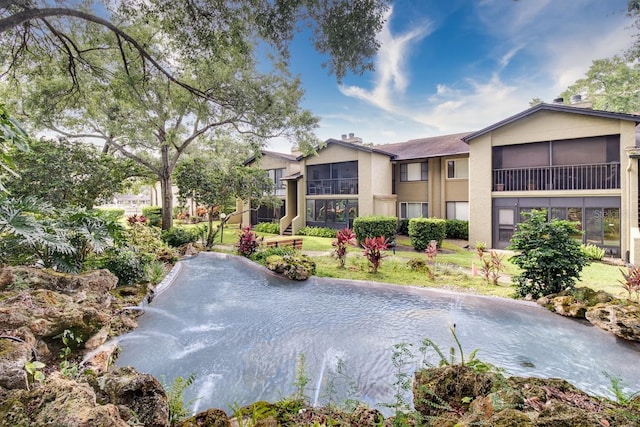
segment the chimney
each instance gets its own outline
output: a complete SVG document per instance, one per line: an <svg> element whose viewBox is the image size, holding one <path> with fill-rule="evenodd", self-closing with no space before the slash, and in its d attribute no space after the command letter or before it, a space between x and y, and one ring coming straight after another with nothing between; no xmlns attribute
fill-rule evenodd
<svg viewBox="0 0 640 427"><path fill-rule="evenodd" d="M564 99L563 97L560 97L553 99L553 103L556 104L562 104L564 103Z"/></svg>
<svg viewBox="0 0 640 427"><path fill-rule="evenodd" d="M592 108L592 103L587 100L583 99L581 95L579 94L571 96L570 101L571 106L579 108L583 108L590 109Z"/></svg>
<svg viewBox="0 0 640 427"><path fill-rule="evenodd" d="M291 155L297 156L296 157L301 155L302 153L300 150L298 145L297 144L291 146Z"/></svg>
<svg viewBox="0 0 640 427"><path fill-rule="evenodd" d="M342 134L342 141L357 144L362 144L362 138L358 137L356 137L354 133L349 133L347 138L347 134Z"/></svg>

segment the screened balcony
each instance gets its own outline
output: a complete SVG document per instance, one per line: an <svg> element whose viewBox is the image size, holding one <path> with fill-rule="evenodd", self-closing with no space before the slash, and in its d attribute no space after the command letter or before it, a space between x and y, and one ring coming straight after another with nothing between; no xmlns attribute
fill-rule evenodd
<svg viewBox="0 0 640 427"><path fill-rule="evenodd" d="M501 146L493 147L492 158L493 164L492 191L588 190L607 190L620 189L621 174L619 134L602 136Z"/></svg>
<svg viewBox="0 0 640 427"><path fill-rule="evenodd" d="M346 162L317 165L312 165L307 167L307 195L338 195L342 194L349 195L353 195L358 194L358 164L356 160L351 162Z"/></svg>
<svg viewBox="0 0 640 427"><path fill-rule="evenodd" d="M493 169L493 191L525 191L548 190L603 190L620 189L620 163L606 163L602 164L593 164L558 166Z"/></svg>

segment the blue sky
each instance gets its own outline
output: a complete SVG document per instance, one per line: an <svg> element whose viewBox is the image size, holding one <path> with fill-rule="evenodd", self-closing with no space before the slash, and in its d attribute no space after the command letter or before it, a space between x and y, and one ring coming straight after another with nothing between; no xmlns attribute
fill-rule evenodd
<svg viewBox="0 0 640 427"><path fill-rule="evenodd" d="M302 106L322 118L316 133L320 139L339 138L341 134L354 133L368 143L380 144L438 135L478 130L528 108L531 99L536 98L549 102L586 73L594 60L618 55L631 44L635 32L630 18L625 15L627 0L395 0L379 37L382 46L375 59L376 71L360 76L349 76L340 84L321 67L322 59L302 36L292 46L291 71L301 77L306 93ZM289 142L274 140L267 149L289 153Z"/></svg>

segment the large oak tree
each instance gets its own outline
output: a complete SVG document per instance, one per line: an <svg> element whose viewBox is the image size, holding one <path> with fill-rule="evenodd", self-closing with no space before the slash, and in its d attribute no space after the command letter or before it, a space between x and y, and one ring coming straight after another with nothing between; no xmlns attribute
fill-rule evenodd
<svg viewBox="0 0 640 427"><path fill-rule="evenodd" d="M159 179L162 188L163 228L171 227L172 200L171 175L180 157L191 144L212 133L233 131L248 136L257 147L270 137L284 136L303 147L310 147L316 142L312 132L318 120L299 107L302 91L298 80L287 73L288 43L300 25L310 25L316 49L327 54L327 66L340 80L348 71L361 72L372 67L370 59L378 47L375 37L381 26L387 0L316 0L294 1L240 0L184 2L153 0L120 2L117 9L111 9L112 2L42 1L0 2L0 50L6 53L0 57L14 101L38 129L49 128L69 138L98 138L105 142L105 151L115 150L144 166Z"/></svg>

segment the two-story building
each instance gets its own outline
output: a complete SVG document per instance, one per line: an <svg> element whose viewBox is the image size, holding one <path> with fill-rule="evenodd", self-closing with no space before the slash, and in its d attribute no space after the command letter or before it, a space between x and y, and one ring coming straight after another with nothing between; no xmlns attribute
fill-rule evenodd
<svg viewBox="0 0 640 427"><path fill-rule="evenodd" d="M279 219L282 232L294 233L306 225L340 228L351 226L354 217L368 215L390 215L405 219L422 216L470 220L470 242L482 241L494 248L506 248L524 212L536 208L546 208L551 218L567 219L579 224L580 232L575 239L605 248L609 255L640 262L640 252L638 159L640 155L636 133L640 116L602 111L559 103L542 103L476 132L440 136L382 145L366 145L351 133L340 140L330 139L314 156L265 154L259 167L271 170L277 157L286 163L280 179L285 183L285 206ZM252 223L270 218L263 216L252 218Z"/></svg>

